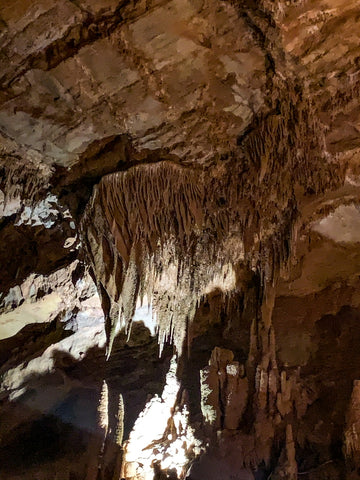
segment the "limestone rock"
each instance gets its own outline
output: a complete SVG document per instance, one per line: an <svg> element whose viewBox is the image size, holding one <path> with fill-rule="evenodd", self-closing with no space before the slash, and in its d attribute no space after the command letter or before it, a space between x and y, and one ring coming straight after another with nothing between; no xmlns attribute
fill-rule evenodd
<svg viewBox="0 0 360 480"><path fill-rule="evenodd" d="M359 0L284 1L142 0L135 2L112 0L0 0L0 477L12 480L95 480L212 479L217 480L295 478L350 480L359 479L360 271Z"/></svg>

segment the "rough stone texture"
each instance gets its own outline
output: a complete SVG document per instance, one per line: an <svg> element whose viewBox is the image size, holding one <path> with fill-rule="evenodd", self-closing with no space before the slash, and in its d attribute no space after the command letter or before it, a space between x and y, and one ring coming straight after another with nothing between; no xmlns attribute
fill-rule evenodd
<svg viewBox="0 0 360 480"><path fill-rule="evenodd" d="M199 480L309 479L354 480L360 477L360 433L359 392L360 370L360 255L360 157L359 58L360 2L355 0L242 1L184 0L121 2L114 0L0 0L0 476L7 479L118 480L186 479ZM162 417L154 426L154 414Z"/></svg>

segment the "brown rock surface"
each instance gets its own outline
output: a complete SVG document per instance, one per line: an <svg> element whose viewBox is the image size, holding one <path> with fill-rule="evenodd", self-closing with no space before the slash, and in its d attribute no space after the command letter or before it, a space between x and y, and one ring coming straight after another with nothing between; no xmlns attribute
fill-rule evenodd
<svg viewBox="0 0 360 480"><path fill-rule="evenodd" d="M360 337L360 135L360 2L356 0L231 1L197 0L143 0L136 2L109 0L0 0L0 478L50 480L142 480L163 479L216 480L305 479L354 480L360 477L359 347Z"/></svg>

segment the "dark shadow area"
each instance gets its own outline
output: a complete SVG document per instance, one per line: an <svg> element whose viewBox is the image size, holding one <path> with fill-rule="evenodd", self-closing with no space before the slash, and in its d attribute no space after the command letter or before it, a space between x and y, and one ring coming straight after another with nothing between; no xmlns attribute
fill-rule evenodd
<svg viewBox="0 0 360 480"><path fill-rule="evenodd" d="M238 461L238 455L235 449L232 456L223 457L217 452L213 450L209 450L197 460L193 464L187 477L186 480L251 480L255 480L254 473L252 470L244 468L242 465L242 460Z"/></svg>
<svg viewBox="0 0 360 480"><path fill-rule="evenodd" d="M74 231L70 227L68 222L63 221L61 224L48 229L43 226L20 225L16 226L12 223L5 224L0 230L0 264L2 268L0 280L0 292L6 292L12 287L16 285L20 285L29 274L34 273L47 275L72 262L78 255L78 251L70 251L71 249L64 248L64 243L65 239L74 235Z"/></svg>
<svg viewBox="0 0 360 480"><path fill-rule="evenodd" d="M76 458L86 452L86 448L90 437L89 433L76 427L70 423L64 422L56 415L46 414L44 415L38 412L28 412L30 416L39 416L36 420L19 426L11 435L12 439L0 447L0 472L8 474L19 474L31 468L42 466L65 458L69 461Z"/></svg>
<svg viewBox="0 0 360 480"><path fill-rule="evenodd" d="M360 378L360 328L360 314L359 310L349 306L343 306L336 315L326 315L316 322L312 340L317 346L317 350L312 354L308 363L301 371L301 376L304 380L305 384L316 385L316 399L308 408L299 428L304 442L297 447L297 460L300 472L305 472L316 468L330 460L344 468L343 434L353 386L353 381Z"/></svg>
<svg viewBox="0 0 360 480"><path fill-rule="evenodd" d="M115 415L118 407L116 400L119 394L123 394L125 412L124 431L124 440L126 440L137 418L148 400L156 394L160 396L163 390L173 351L173 346L166 345L159 359L159 346L156 338L151 337L149 330L140 322L134 322L129 343L126 343L126 335L121 332L114 342L113 349L109 361L105 363L105 378L109 387L109 397L114 400L110 403L111 412Z"/></svg>
<svg viewBox="0 0 360 480"><path fill-rule="evenodd" d="M53 364L49 373L42 375L33 374L26 378L25 383L26 391L20 391L15 401L3 400L0 405L0 479L2 474L8 479L23 478L45 480L50 479L50 472L62 465L69 470L64 477L73 480L83 480L89 463L89 451L102 442L101 438L97 439L97 411L104 377L109 386L109 427L115 432L119 393L123 395L125 412L124 429L124 441L128 436L135 421L149 399L156 394L161 395L173 351L173 347L165 347L162 357L158 357L158 348L157 339L151 336L149 330L140 322L134 324L131 339L127 345L124 333L120 333L114 344L113 353L107 363L105 359L105 352L103 348L94 347L85 352L80 361L67 352L58 350L53 352ZM39 332L39 337L44 343L52 332ZM39 339L37 355L44 352ZM21 335L31 335L32 329L28 328ZM35 353L31 348L28 352L29 358ZM24 352L22 361L27 358Z"/></svg>
<svg viewBox="0 0 360 480"><path fill-rule="evenodd" d="M234 356L234 360L245 365L248 355L251 319L253 315L251 301L244 305L244 296L241 291L231 296L225 296L219 291L214 291L203 300L199 306L189 331L188 345L179 363L178 376L181 380L181 392L187 390L188 404L191 424L202 420L201 407L200 380L200 370L209 365L211 353L215 347L232 350Z"/></svg>

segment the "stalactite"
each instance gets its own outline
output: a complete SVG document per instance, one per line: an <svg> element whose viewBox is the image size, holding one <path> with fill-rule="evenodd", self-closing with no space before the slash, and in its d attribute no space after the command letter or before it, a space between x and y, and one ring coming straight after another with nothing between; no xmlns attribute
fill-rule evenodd
<svg viewBox="0 0 360 480"><path fill-rule="evenodd" d="M272 97L273 107L269 113L257 115L249 134L244 138L236 153L237 157L202 167L191 168L168 162L137 166L125 171L103 177L85 211L82 223L84 242L96 276L98 285L102 284L111 302L105 314L108 319L108 356L117 330L123 326L129 334L137 298L147 296L151 302L157 319L159 342L173 341L180 352L186 335L186 325L191 324L198 303L212 285L215 277L221 277L224 265L229 264L235 269L242 263L248 268L258 272L266 296L275 285L279 274L285 270L293 244L293 232L299 213L295 185L301 186L304 195L334 187L342 181L341 172L335 172L336 167L329 161L321 143L322 127L315 117L311 103L304 100L299 86L274 76ZM263 311L259 318L261 322L257 340L252 340L251 356L271 358L271 366L265 368L274 385L276 373L274 333L271 329L271 314L265 313L268 303L261 297L259 303ZM221 290L228 294L239 285L219 286ZM104 266L103 256L111 260L112 270ZM317 172L320 180L313 179L310 172Z"/></svg>
<svg viewBox="0 0 360 480"><path fill-rule="evenodd" d="M82 228L85 247L103 297L108 327L108 355L117 332L122 327L129 335L136 302L146 297L156 318L160 355L165 342L173 342L180 356L184 342L191 344L190 332L199 306L205 297L215 291L221 292L224 305L228 305L232 295L246 287L240 272L250 271L256 279L255 313L251 325L248 357L241 376L239 364L229 357L225 365L218 365L215 358L200 372L201 408L206 429L213 432L237 429L245 412L253 419L252 430L240 440L244 466L256 467L260 462L269 465L275 438L286 435L282 472L290 478L296 478L295 435L290 424L286 426L289 417L302 416L310 402L295 376L279 371L276 356L276 337L272 317L278 280L288 272L295 242L303 197L335 187L342 183L343 174L324 151L322 126L317 120L310 102L304 99L298 85L274 76L272 102L267 111L258 115L247 135L230 158L206 166L188 167L167 161L133 167L126 171L105 176L95 190L84 214ZM349 432L347 450L352 450L353 438Z"/></svg>
<svg viewBox="0 0 360 480"><path fill-rule="evenodd" d="M27 158L26 168L24 168L24 164L22 159L13 155L0 155L0 188L4 193L5 197L4 200L6 204L17 197L23 199L28 205L32 205L39 195L45 191L49 186L50 178L53 173L53 169L49 166L41 162L36 162L29 158Z"/></svg>

